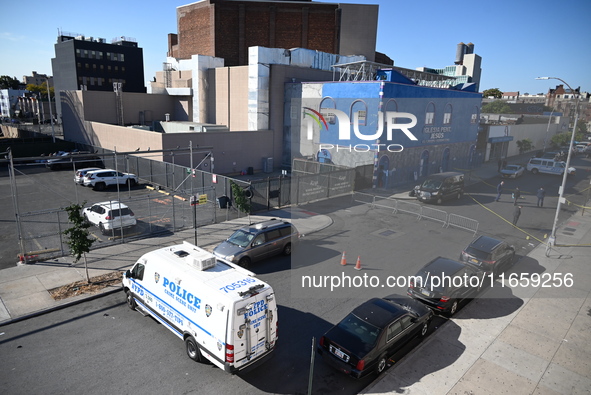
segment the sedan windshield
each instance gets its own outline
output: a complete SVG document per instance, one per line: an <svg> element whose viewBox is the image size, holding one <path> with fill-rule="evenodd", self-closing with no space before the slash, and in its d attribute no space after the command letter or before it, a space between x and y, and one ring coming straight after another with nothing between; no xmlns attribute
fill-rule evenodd
<svg viewBox="0 0 591 395"><path fill-rule="evenodd" d="M254 237L254 234L246 232L242 230L238 230L233 234L229 237L227 241L233 244L237 245L241 247L246 247L251 242Z"/></svg>

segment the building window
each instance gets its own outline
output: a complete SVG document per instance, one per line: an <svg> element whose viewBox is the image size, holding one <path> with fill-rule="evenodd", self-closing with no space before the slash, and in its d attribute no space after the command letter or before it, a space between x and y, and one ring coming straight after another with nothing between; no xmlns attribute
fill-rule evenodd
<svg viewBox="0 0 591 395"><path fill-rule="evenodd" d="M97 68L97 65L95 64L92 65L93 71L94 72L96 72Z"/></svg>
<svg viewBox="0 0 591 395"><path fill-rule="evenodd" d="M124 62L124 54L120 53L122 54L119 54L119 60L122 62Z"/></svg>
<svg viewBox="0 0 591 395"><path fill-rule="evenodd" d="M431 101L427 107L425 118L425 124L427 125L431 125L434 123L435 111L435 107L433 103Z"/></svg>
<svg viewBox="0 0 591 395"><path fill-rule="evenodd" d="M77 62L77 68L80 69L82 68L82 64L79 62Z"/></svg>
<svg viewBox="0 0 591 395"><path fill-rule="evenodd" d="M360 100L355 100L351 105L350 110L349 117L351 124L353 124L355 113L358 117L358 126L366 126L367 105L364 101Z"/></svg>
<svg viewBox="0 0 591 395"><path fill-rule="evenodd" d="M449 124L451 123L452 115L452 109L451 104L447 104L445 109L444 114L443 123L445 124Z"/></svg>
<svg viewBox="0 0 591 395"><path fill-rule="evenodd" d="M87 63L85 63L85 69L88 70L90 69L90 65Z"/></svg>
<svg viewBox="0 0 591 395"><path fill-rule="evenodd" d="M80 49L76 49L76 57L80 58L81 57L81 53Z"/></svg>
<svg viewBox="0 0 591 395"><path fill-rule="evenodd" d="M102 51L98 51L97 54L97 59L103 59L103 53Z"/></svg>

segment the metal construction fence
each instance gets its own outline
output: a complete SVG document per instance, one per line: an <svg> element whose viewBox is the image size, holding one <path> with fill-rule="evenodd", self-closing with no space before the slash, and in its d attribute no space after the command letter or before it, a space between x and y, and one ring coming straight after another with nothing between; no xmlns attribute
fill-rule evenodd
<svg viewBox="0 0 591 395"><path fill-rule="evenodd" d="M310 202L349 194L353 193L355 187L356 169L350 168L312 161L300 159L294 159L292 169L291 204L302 204Z"/></svg>
<svg viewBox="0 0 591 395"><path fill-rule="evenodd" d="M359 192L354 192L352 196L353 201L364 204L368 204L373 208L380 208L389 210L394 214L400 212L415 216L418 220L425 219L442 223L442 227L447 227L451 226L472 232L476 235L480 223L476 220L455 214L447 213L446 211L423 205L417 203L385 196L382 196Z"/></svg>

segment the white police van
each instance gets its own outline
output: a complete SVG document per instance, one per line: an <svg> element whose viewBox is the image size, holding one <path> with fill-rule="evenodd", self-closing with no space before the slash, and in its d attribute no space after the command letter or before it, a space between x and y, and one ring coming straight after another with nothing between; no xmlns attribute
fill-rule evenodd
<svg viewBox="0 0 591 395"><path fill-rule="evenodd" d="M272 353L278 340L277 321L277 305L272 287L255 277L252 272L214 256L210 253L186 241L182 244L163 248L144 254L123 277L123 285L129 308L152 316L185 342L186 352L192 360L201 361L205 358L227 372L234 373L247 367L253 367Z"/></svg>
<svg viewBox="0 0 591 395"><path fill-rule="evenodd" d="M559 175L563 175L565 170L566 165L564 161L558 161L550 159L538 158L534 158L536 157L530 159L527 165L526 169L534 174L543 173ZM576 169L569 166L567 175L574 176L576 173Z"/></svg>

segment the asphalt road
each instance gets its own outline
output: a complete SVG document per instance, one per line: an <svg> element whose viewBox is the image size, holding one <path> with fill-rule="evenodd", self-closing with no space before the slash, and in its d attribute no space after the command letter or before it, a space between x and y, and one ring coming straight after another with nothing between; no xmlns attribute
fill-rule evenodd
<svg viewBox="0 0 591 395"><path fill-rule="evenodd" d="M419 268L436 256L456 258L473 237L472 233L454 228L443 228L439 223L356 203L348 197L306 205L307 210L330 215L335 223L328 228L305 237L290 259L285 257L273 258L253 265L252 270L275 288L279 307L279 343L273 359L262 368L232 377L212 366L194 363L186 357L182 341L152 319L128 310L120 293L109 296L0 328L0 386L10 393L60 393L76 390L91 394L118 392L129 393L162 392L226 393L247 394L259 393L302 394L307 391L312 342L359 304L371 297L403 292L405 287L391 287L384 283L388 276L406 276L415 274ZM525 174L523 179L506 181L507 192L500 202L495 202L497 177L468 188L466 197L437 208L481 221L479 233L505 239L515 246L520 258L529 252L551 229L557 200L554 195L561 181L559 176ZM315 356L313 390L320 394L356 394L373 379L354 380L324 364L320 357ZM587 161L580 159L578 176L568 182L566 194L572 203L581 204L589 184ZM304 276L325 279L349 277L359 279L374 277L378 282L342 287L303 285ZM524 206L518 229L510 225L513 207L509 189L519 186L525 197L520 201ZM479 312L479 318L493 318L509 314L519 307L519 300L510 294L497 293L494 297L515 299L510 311ZM547 189L546 208L536 208L533 194L541 185ZM437 316L429 331L435 331L446 319ZM393 359L398 360L414 348L416 341ZM561 218L571 215L575 208L567 205ZM342 252L346 252L348 264L344 267L340 263ZM353 269L358 256L363 270ZM527 270L544 270L532 264Z"/></svg>

